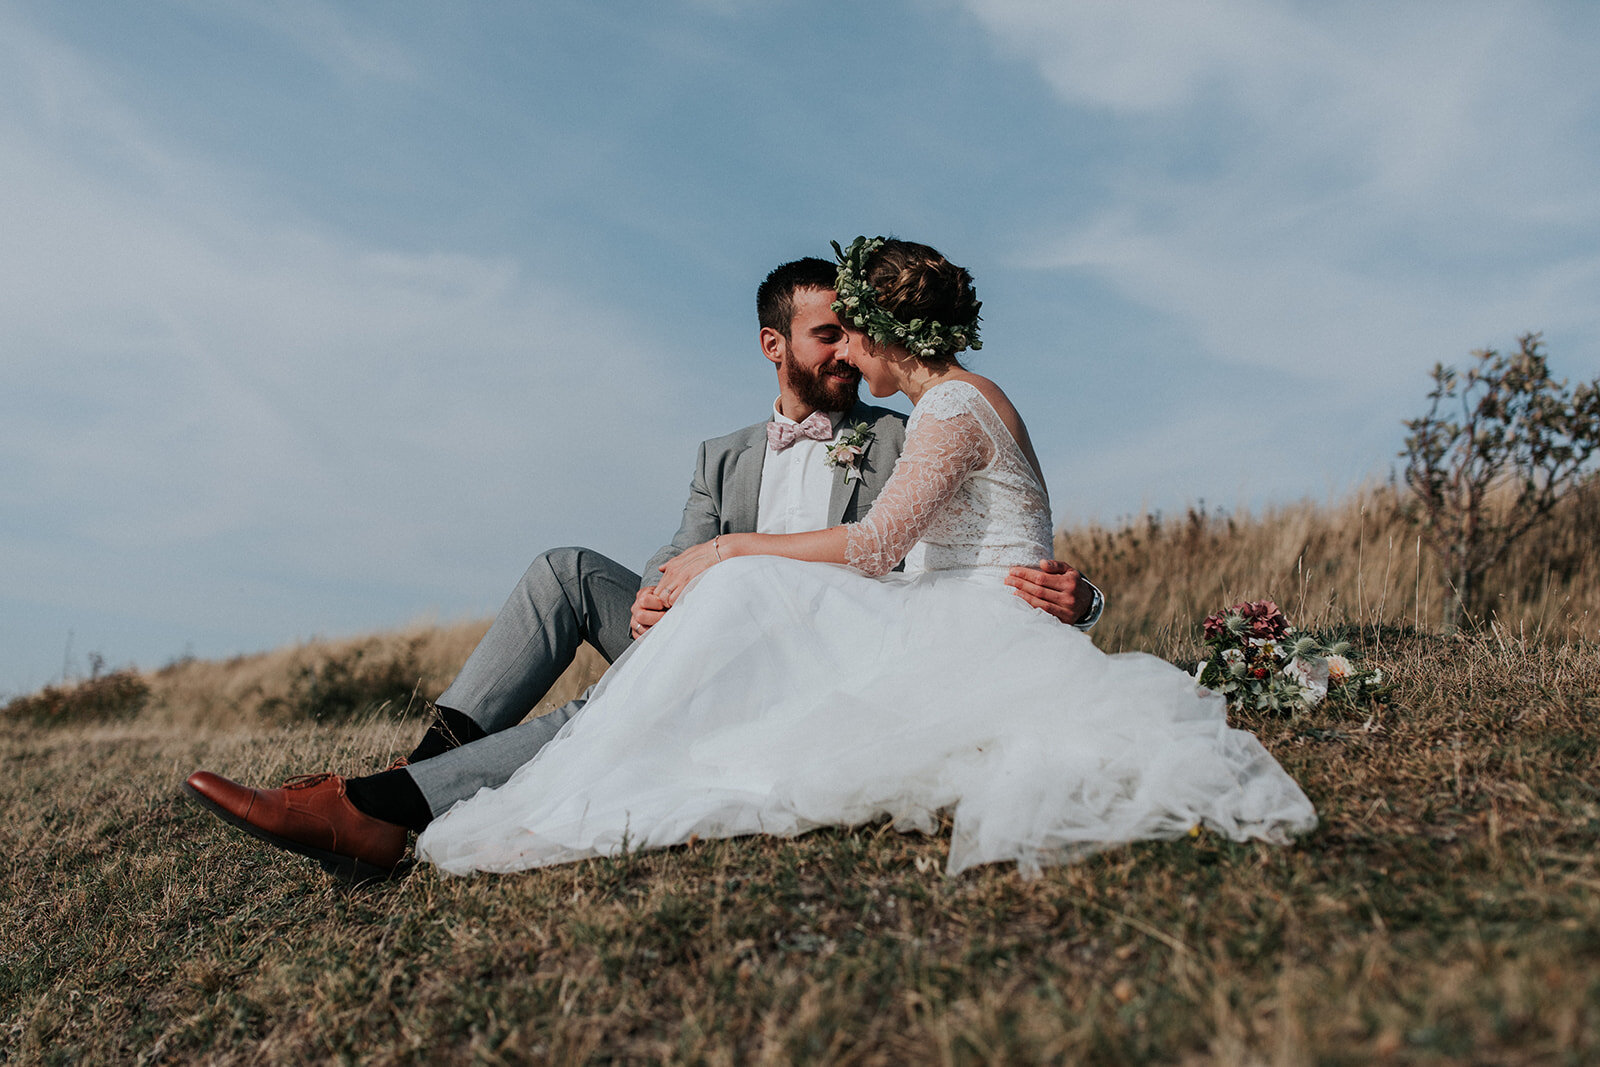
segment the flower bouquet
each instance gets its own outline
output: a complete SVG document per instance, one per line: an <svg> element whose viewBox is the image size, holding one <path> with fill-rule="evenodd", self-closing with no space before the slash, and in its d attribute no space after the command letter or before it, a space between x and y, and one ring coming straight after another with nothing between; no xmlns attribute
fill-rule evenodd
<svg viewBox="0 0 1600 1067"><path fill-rule="evenodd" d="M1205 645L1209 657L1198 665L1196 674L1199 685L1223 693L1230 708L1265 710L1291 716L1314 707L1333 694L1351 703L1364 693L1375 692L1384 679L1380 670L1359 670L1348 657L1349 645L1342 641L1329 646L1308 635L1297 635L1279 607L1270 600L1239 603L1204 620Z"/></svg>

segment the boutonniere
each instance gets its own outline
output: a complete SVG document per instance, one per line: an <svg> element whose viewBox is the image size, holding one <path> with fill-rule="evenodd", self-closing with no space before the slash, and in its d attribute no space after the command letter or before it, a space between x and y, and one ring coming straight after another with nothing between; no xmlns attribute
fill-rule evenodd
<svg viewBox="0 0 1600 1067"><path fill-rule="evenodd" d="M826 448L827 466L845 468L845 481L848 485L861 477L859 465L868 445L876 435L867 422L860 422L851 427L842 428L836 440Z"/></svg>

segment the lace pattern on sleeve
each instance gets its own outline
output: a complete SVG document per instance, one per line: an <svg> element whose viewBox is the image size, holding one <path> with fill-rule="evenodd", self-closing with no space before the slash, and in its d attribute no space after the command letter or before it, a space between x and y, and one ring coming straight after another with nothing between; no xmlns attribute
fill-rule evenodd
<svg viewBox="0 0 1600 1067"><path fill-rule="evenodd" d="M919 404L901 456L866 518L847 527L846 564L873 577L887 574L901 561L939 511L948 503L971 473L988 466L994 458L994 443L971 410L949 391L943 391Z"/></svg>

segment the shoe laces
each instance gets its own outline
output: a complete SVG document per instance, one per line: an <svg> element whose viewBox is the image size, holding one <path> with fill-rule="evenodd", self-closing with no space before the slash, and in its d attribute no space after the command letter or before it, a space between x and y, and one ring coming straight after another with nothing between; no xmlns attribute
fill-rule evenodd
<svg viewBox="0 0 1600 1067"><path fill-rule="evenodd" d="M292 790L298 790L312 788L330 779L338 778L339 776L330 772L317 773L294 776L288 779L283 783L282 788Z"/></svg>

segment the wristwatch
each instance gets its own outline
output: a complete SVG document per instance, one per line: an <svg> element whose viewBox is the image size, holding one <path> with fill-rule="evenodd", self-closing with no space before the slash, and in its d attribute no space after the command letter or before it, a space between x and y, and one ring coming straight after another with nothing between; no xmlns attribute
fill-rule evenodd
<svg viewBox="0 0 1600 1067"><path fill-rule="evenodd" d="M1105 600L1099 588L1086 581L1093 593L1090 607L1081 620L1071 625L1082 631L1087 631L1097 623L1103 611Z"/></svg>

